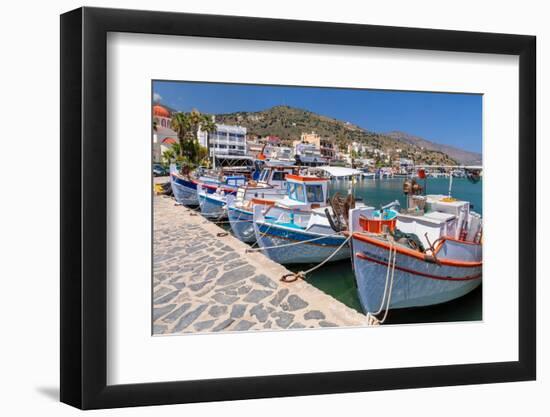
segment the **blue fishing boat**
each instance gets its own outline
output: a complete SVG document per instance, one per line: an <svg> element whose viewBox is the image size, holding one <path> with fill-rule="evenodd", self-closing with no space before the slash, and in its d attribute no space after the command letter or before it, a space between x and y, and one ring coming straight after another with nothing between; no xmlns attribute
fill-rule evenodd
<svg viewBox="0 0 550 417"><path fill-rule="evenodd" d="M296 172L297 167L278 164L274 165L267 163L258 176L258 181L250 181L246 185L239 187L235 196L231 195L227 195L227 213L232 230L235 236L244 242L251 243L256 240L253 222L253 209L254 205L268 206L285 197L287 192L286 175Z"/></svg>
<svg viewBox="0 0 550 417"><path fill-rule="evenodd" d="M223 219L227 214L227 196L236 194L238 187L246 183L246 176L224 176L222 183L217 185L205 183L197 183L197 193L201 214L205 217L213 219Z"/></svg>
<svg viewBox="0 0 550 417"><path fill-rule="evenodd" d="M348 239L342 231L337 231L332 218L335 214L327 204L327 185L328 179L313 176L287 175L287 195L266 208L259 205L254 206L253 211L254 231L259 248L271 259L281 264L318 263L326 260L333 261L349 258L350 254Z"/></svg>
<svg viewBox="0 0 550 417"><path fill-rule="evenodd" d="M205 175L197 175L197 173L189 173L185 175L179 172L175 164L170 164L170 175L171 185L175 199L179 203L186 206L198 206L199 202L197 192L197 184L205 184L216 188L219 183L217 178Z"/></svg>

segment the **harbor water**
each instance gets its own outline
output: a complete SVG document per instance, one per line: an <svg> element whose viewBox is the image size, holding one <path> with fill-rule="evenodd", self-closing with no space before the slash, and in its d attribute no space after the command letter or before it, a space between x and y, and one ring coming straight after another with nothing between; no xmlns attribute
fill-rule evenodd
<svg viewBox="0 0 550 417"><path fill-rule="evenodd" d="M473 321L482 319L482 285L474 291L459 299L440 305L418 308L395 310L390 311L386 324L396 324L459 321ZM306 277L306 281L350 307L361 312L361 308L355 285L355 280L350 259L326 264ZM355 197L370 206L379 207L395 200L399 200L402 207L405 207L405 197L402 191L403 179L399 178L378 180L370 179L361 179L354 184L348 180L333 180L329 186L331 196L338 192L343 195L347 194L352 184ZM453 178L452 185L452 196L458 199L469 201L473 206L472 210L482 214L482 181L474 184L463 178ZM427 194L448 194L449 188L449 179L443 178L431 178L426 180L426 188ZM296 272L310 268L310 265L289 265L287 268ZM424 180L419 180L420 184L424 187Z"/></svg>

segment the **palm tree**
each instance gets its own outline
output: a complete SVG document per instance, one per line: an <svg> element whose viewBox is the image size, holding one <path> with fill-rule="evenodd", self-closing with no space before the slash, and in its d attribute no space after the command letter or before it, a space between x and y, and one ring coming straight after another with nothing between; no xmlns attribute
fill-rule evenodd
<svg viewBox="0 0 550 417"><path fill-rule="evenodd" d="M174 115L171 122L172 129L177 132L179 143L179 155L182 157L187 157L189 161L196 164L201 162L204 157L204 151L200 151L200 146L198 142L198 134L200 129L208 134L216 130L216 127L212 119L206 115L202 115L198 110L194 109L189 113L185 113L179 112Z"/></svg>
<svg viewBox="0 0 550 417"><path fill-rule="evenodd" d="M165 160L167 165L170 165L172 161L176 159L176 154L173 149L168 149L164 151L162 155L163 160Z"/></svg>
<svg viewBox="0 0 550 417"><path fill-rule="evenodd" d="M179 155L183 158L186 143L185 143L188 137L191 130L191 123L190 118L188 114L182 112L178 112L173 115L171 121L171 128L177 133L179 144Z"/></svg>

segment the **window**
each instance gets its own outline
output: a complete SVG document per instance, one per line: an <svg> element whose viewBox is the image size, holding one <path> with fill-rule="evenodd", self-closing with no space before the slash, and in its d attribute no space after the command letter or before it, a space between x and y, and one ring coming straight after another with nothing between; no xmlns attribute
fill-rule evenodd
<svg viewBox="0 0 550 417"><path fill-rule="evenodd" d="M260 181L265 182L266 182L269 174L269 171L265 169L264 170L263 169L259 178Z"/></svg>
<svg viewBox="0 0 550 417"><path fill-rule="evenodd" d="M273 174L272 180L275 181L284 181L286 174L285 172L281 171L275 171Z"/></svg>
<svg viewBox="0 0 550 417"><path fill-rule="evenodd" d="M289 198L290 198L297 201L304 202L305 202L304 189L304 188L303 184L292 183L288 183L288 190Z"/></svg>
<svg viewBox="0 0 550 417"><path fill-rule="evenodd" d="M318 184L316 185L307 185L306 188L307 198L308 202L324 202L323 199L323 192L322 185Z"/></svg>

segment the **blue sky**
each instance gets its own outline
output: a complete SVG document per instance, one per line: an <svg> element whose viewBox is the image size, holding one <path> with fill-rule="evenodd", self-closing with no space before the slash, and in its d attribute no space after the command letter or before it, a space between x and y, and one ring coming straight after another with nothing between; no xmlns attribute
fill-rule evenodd
<svg viewBox="0 0 550 417"><path fill-rule="evenodd" d="M189 111L195 108L204 113L227 113L239 111L260 111L276 105L286 105L300 108L356 124L368 130L381 133L397 130L406 132L439 143L451 145L467 150L481 153L482 145L482 95L347 89L304 87L289 87L233 84L154 81L153 86L154 97L162 103L181 111Z"/></svg>

